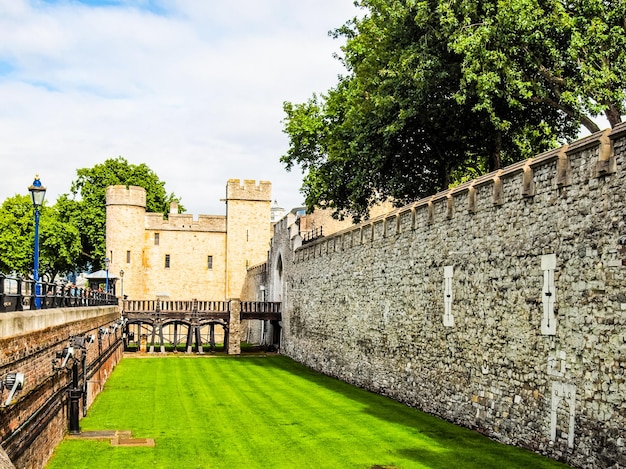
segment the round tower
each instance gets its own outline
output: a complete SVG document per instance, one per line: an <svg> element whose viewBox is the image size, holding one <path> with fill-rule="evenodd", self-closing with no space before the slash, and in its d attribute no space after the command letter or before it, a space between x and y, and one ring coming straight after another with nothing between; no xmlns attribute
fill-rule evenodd
<svg viewBox="0 0 626 469"><path fill-rule="evenodd" d="M110 275L117 277L116 294L121 297L123 287L123 294L131 299L143 298L144 289L142 270L142 255L144 244L146 201L146 192L144 188L136 186L115 185L107 187L106 192L106 255L110 259L109 270Z"/></svg>

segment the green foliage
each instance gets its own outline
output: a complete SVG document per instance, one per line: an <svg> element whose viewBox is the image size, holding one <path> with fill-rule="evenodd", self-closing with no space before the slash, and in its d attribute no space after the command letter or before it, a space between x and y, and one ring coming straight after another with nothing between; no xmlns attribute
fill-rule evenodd
<svg viewBox="0 0 626 469"><path fill-rule="evenodd" d="M40 250L42 254L40 260L40 270L46 277L49 281L53 281L57 274L63 274L75 271L76 259L79 258L81 251L81 238L78 229L70 223L62 221L58 210L55 206L50 208L45 208L42 212L42 220L40 232Z"/></svg>
<svg viewBox="0 0 626 469"><path fill-rule="evenodd" d="M332 34L346 39L342 61L348 72L331 90L302 104L285 103L284 131L290 138L290 149L281 159L288 170L298 164L305 173L302 189L309 211L315 207L332 208L336 216L352 215L356 219L367 215L369 205L389 198L399 205L440 190L471 175L530 157L576 136L582 123L595 131L592 116L603 110L613 124L623 112L625 60L624 4L615 1L581 0L566 3L559 0L490 0L482 2L467 0L430 0L401 2L392 0L360 0L359 4L367 13L362 17L351 20Z"/></svg>
<svg viewBox="0 0 626 469"><path fill-rule="evenodd" d="M620 0L577 0L565 2L561 0L490 0L484 1L458 0L454 2L441 1L439 5L442 21L448 32L450 47L462 57L463 78L457 98L462 101L469 98L477 98L476 109L485 110L496 125L505 126L513 124L505 117L498 114L495 102L502 101L515 108L524 109L536 103L544 113L554 109L573 122L581 123L593 132L599 130L592 117L604 112L612 126L618 123L624 111L626 68L626 4ZM565 124L546 119L547 123L557 129Z"/></svg>
<svg viewBox="0 0 626 469"><path fill-rule="evenodd" d="M165 183L144 163L137 165L131 164L121 156L115 159L110 159L91 168L77 169L77 179L72 182L71 191L72 196L64 194L57 201L57 206L62 219L73 224L80 231L82 251L77 261L77 269L86 270L91 267L98 268L104 268L104 263L106 244L106 187L113 185L139 186L146 189L146 199L147 211L168 214L170 202L179 201L174 194L167 194L165 190ZM184 210L183 206L179 206L179 210Z"/></svg>
<svg viewBox="0 0 626 469"><path fill-rule="evenodd" d="M131 430L133 438L154 438L156 447L112 447L109 442L66 439L57 448L46 468L119 468L124 467L179 468L369 468L373 467L424 468L563 468L567 466L525 450L499 444L480 434L454 425L384 397L317 373L283 356L259 357L216 357L179 356L175 357L134 359L124 357L80 424L83 431L112 430Z"/></svg>
<svg viewBox="0 0 626 469"><path fill-rule="evenodd" d="M33 266L34 215L32 203L29 196L16 195L5 200L0 208L0 272L7 274L14 272L25 275L32 274Z"/></svg>
<svg viewBox="0 0 626 469"><path fill-rule="evenodd" d="M31 277L33 272L34 240L34 211L30 197L26 195L16 195L5 200L0 208L0 272L7 273L15 273ZM48 281L52 281L57 274L66 273L73 270L74 263L80 252L80 236L76 227L71 224L61 220L58 212L54 207L50 208L44 205L41 209L40 222L40 255L39 270L41 275Z"/></svg>

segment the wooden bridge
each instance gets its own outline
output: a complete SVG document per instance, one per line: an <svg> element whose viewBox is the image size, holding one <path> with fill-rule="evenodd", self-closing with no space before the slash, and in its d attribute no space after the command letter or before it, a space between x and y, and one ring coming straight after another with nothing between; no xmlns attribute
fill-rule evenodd
<svg viewBox="0 0 626 469"><path fill-rule="evenodd" d="M186 352L203 353L203 345L208 344L211 349L215 349L216 339L215 325L221 326L225 350L229 353L239 354L240 342L241 321L250 320L268 320L273 327L275 340L280 338L281 302L259 302L232 300L228 301L177 300L124 300L122 314L125 319L127 344L149 352L154 352L156 346L164 353L167 345L175 350L184 343Z"/></svg>

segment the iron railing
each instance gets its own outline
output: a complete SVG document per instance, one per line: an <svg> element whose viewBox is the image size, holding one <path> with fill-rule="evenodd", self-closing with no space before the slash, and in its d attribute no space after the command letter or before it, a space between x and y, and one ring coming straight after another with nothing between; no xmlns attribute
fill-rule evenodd
<svg viewBox="0 0 626 469"><path fill-rule="evenodd" d="M311 242L319 238L323 237L323 227L318 227L320 228L315 228L310 231L304 232L303 237L302 243L303 245Z"/></svg>
<svg viewBox="0 0 626 469"><path fill-rule="evenodd" d="M0 312L11 312L37 309L37 302L41 309L68 307L97 306L106 305L118 305L118 300L115 295L87 288L78 288L70 284L63 284L43 282L36 283L34 280L16 277L10 277L0 273ZM38 295L37 292L36 286L40 286Z"/></svg>
<svg viewBox="0 0 626 469"><path fill-rule="evenodd" d="M276 320L282 320L281 309L281 302L267 302L245 301L241 301L241 311L240 318L244 320L249 319Z"/></svg>

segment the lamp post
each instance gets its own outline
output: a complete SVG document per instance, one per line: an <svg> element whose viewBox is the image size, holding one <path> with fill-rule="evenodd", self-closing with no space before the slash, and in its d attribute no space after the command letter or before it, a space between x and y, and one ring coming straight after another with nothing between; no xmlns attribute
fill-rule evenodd
<svg viewBox="0 0 626 469"><path fill-rule="evenodd" d="M38 175L36 175L33 184L28 189L31 194L35 215L34 253L34 262L33 275L35 283L35 305L38 310L41 306L39 276L39 230L40 208L42 205L45 197L46 189L41 183Z"/></svg>
<svg viewBox="0 0 626 469"><path fill-rule="evenodd" d="M105 285L105 291L108 295L109 291L109 270L110 260L107 256L104 261L105 261L106 278Z"/></svg>
<svg viewBox="0 0 626 469"><path fill-rule="evenodd" d="M123 301L124 299L124 271L122 268L119 273L120 274L121 288L121 297Z"/></svg>

